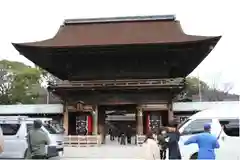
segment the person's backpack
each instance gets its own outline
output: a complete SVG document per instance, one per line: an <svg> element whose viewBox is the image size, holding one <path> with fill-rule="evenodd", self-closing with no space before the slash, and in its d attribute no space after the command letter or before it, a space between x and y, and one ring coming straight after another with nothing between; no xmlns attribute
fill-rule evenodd
<svg viewBox="0 0 240 160"><path fill-rule="evenodd" d="M167 137L162 135L158 135L158 143L161 147L162 149L166 149L167 147L167 143L166 139Z"/></svg>

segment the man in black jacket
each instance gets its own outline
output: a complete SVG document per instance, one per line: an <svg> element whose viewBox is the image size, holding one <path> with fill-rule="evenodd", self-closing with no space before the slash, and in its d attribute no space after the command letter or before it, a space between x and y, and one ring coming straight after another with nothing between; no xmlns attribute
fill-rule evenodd
<svg viewBox="0 0 240 160"><path fill-rule="evenodd" d="M161 160L165 160L166 158L166 154L167 144L166 140L167 136L167 132L166 132L165 128L160 128L157 140L158 140L158 142L160 150L160 158Z"/></svg>
<svg viewBox="0 0 240 160"><path fill-rule="evenodd" d="M169 125L167 129L168 131L166 140L168 148L168 150L169 154L168 159L179 159L177 160L181 159L181 154L178 142L179 142L180 136L180 134L177 127L178 125L179 124L175 121L172 121Z"/></svg>

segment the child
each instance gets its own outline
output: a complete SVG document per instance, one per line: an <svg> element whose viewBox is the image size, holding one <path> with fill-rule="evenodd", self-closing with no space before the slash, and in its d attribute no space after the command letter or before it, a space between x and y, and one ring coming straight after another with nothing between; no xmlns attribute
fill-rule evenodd
<svg viewBox="0 0 240 160"><path fill-rule="evenodd" d="M166 143L167 136L167 132L165 128L161 128L158 136L158 143L160 147L160 158L161 160L165 160L166 158L167 141Z"/></svg>

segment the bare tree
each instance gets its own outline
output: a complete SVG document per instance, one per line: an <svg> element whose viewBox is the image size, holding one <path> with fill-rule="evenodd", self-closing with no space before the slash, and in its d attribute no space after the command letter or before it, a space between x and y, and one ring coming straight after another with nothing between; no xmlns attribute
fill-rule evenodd
<svg viewBox="0 0 240 160"><path fill-rule="evenodd" d="M233 83L229 82L225 83L222 83L221 79L222 75L222 72L220 72L216 74L215 75L212 79L212 84L210 86L211 90L209 90L213 93L209 93L208 96L207 95L209 101L224 101L224 99L228 96L230 91L232 90L234 86Z"/></svg>
<svg viewBox="0 0 240 160"><path fill-rule="evenodd" d="M208 99L211 101L221 101L223 100L219 94L219 84L221 77L221 72L220 72L216 74L215 75L212 79L212 84L210 85L211 91L208 96Z"/></svg>
<svg viewBox="0 0 240 160"><path fill-rule="evenodd" d="M223 90L225 94L229 94L229 93L234 87L233 83L231 83L227 82L229 83L224 83L224 90Z"/></svg>

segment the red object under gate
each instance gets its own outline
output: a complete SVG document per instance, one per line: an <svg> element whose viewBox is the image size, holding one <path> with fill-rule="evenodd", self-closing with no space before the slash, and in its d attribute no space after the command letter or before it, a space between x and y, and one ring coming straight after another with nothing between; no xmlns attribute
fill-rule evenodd
<svg viewBox="0 0 240 160"><path fill-rule="evenodd" d="M146 121L146 134L150 129L150 114L151 113L147 112Z"/></svg>
<svg viewBox="0 0 240 160"><path fill-rule="evenodd" d="M87 121L88 127L87 125L88 133L89 134L93 133L92 132L92 126L93 128L92 123L92 117L93 116L89 115L87 117Z"/></svg>

